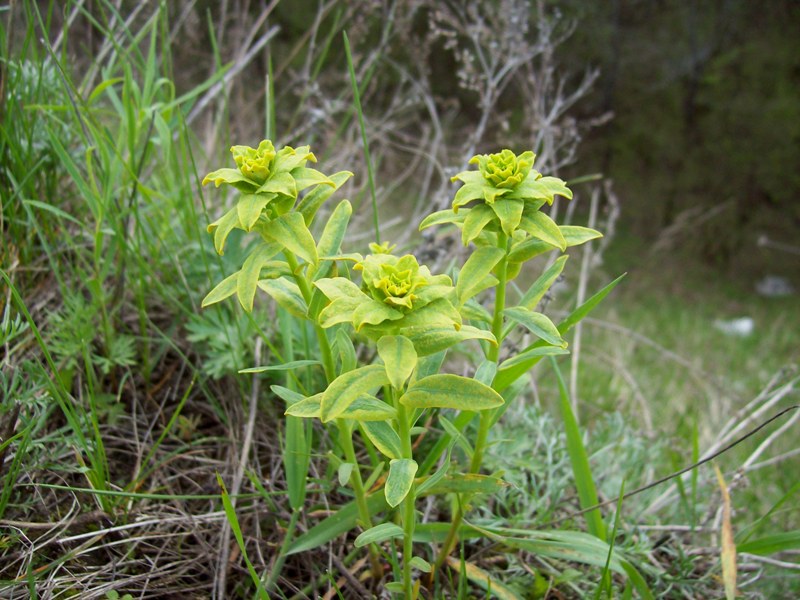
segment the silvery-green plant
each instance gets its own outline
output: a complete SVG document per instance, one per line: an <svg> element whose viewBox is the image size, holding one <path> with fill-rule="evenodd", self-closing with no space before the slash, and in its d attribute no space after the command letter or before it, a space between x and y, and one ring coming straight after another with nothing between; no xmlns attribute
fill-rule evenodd
<svg viewBox="0 0 800 600"><path fill-rule="evenodd" d="M535 308L564 267L566 256L557 259L512 305L506 290L528 260L547 251L560 251L601 236L599 232L581 227L560 226L540 210L557 196L573 197L564 181L537 173L532 152L477 155L470 162L479 168L458 173L452 180L461 182L450 209L433 213L423 220L420 229L448 223L460 228L463 243L472 249L454 281L447 274L433 274L411 254L396 256L390 244L370 244L371 254L345 253L341 248L352 211L348 200L342 200L320 228L318 239L310 231L319 208L352 174L344 171L329 177L304 165L315 158L308 147L275 149L269 140L254 148L235 146L231 149L237 167L211 172L202 182L231 185L241 194L235 207L209 226L219 253L232 229L240 229L261 236L238 271L221 282L203 300L204 307L236 294L244 310L251 310L257 288L265 292L290 314L311 324L318 337L319 356L327 381L302 393L274 388L288 404L287 419L319 419L323 424L335 423L343 456L339 461L339 483L352 486L361 532L355 545L370 547L374 576L383 576L376 545L394 538L403 539L402 575L386 588L412 599L419 591L413 584L413 569L429 572L435 567L413 551L417 500L424 495L457 493L465 507L474 493L490 493L503 483L497 478L479 474L488 431L520 389L515 383L544 356L568 353L563 334L595 304L582 307L558 326ZM446 373L445 353L452 348L469 340L480 345L483 357L471 377ZM367 493L352 441L357 431L370 450L381 453L370 479L382 483L381 503ZM456 440L465 441L471 419L480 414L477 432L465 445L472 459L462 470L451 464L451 449ZM501 347L513 330L520 327L537 340L501 362ZM453 516L449 534L440 549L436 566L442 565L454 545L464 512L460 508ZM365 363L359 363L352 340L360 340L376 349ZM424 432L437 440L420 456L414 454L415 438ZM437 417L442 434L424 428ZM375 516L385 511L389 519L375 524ZM342 531L332 525L330 538ZM295 491L294 510L302 496Z"/></svg>

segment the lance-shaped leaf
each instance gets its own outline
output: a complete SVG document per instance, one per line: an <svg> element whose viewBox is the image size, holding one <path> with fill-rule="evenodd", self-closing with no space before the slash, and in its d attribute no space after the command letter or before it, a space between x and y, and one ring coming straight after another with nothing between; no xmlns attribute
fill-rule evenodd
<svg viewBox="0 0 800 600"><path fill-rule="evenodd" d="M490 205L495 214L498 216L502 229L507 235L511 235L519 226L522 218L524 203L521 199L510 199L500 198L494 203Z"/></svg>
<svg viewBox="0 0 800 600"><path fill-rule="evenodd" d="M593 229L579 226L558 226L567 243L568 248L569 247L581 245L591 240L603 237L603 234Z"/></svg>
<svg viewBox="0 0 800 600"><path fill-rule="evenodd" d="M258 287L268 294L283 308L293 315L301 318L305 318L307 314L307 307L300 290L297 284L285 277L281 277L274 279L265 279L258 282Z"/></svg>
<svg viewBox="0 0 800 600"><path fill-rule="evenodd" d="M254 297L258 282L261 277L262 270L272 257L281 250L281 246L274 243L262 243L253 250L244 262L237 281L237 293L239 301L245 311L251 312L253 308Z"/></svg>
<svg viewBox="0 0 800 600"><path fill-rule="evenodd" d="M294 403L288 407L284 414L290 416L306 418L320 418L322 392Z"/></svg>
<svg viewBox="0 0 800 600"><path fill-rule="evenodd" d="M346 486L349 481L354 467L355 467L354 463L345 462L340 464L337 470L338 481L341 486Z"/></svg>
<svg viewBox="0 0 800 600"><path fill-rule="evenodd" d="M402 455L402 444L398 434L386 421L369 421L361 423L362 432L363 431L375 447L383 454L391 459L399 459Z"/></svg>
<svg viewBox="0 0 800 600"><path fill-rule="evenodd" d="M529 177L514 189L511 197L518 198L543 200L552 205L555 196L559 195L571 200L573 196L572 191L568 188L563 180L555 177L548 176L536 178Z"/></svg>
<svg viewBox="0 0 800 600"><path fill-rule="evenodd" d="M483 230L489 223L497 218L495 211L490 207L484 204L479 204L470 209L463 221L462 234L462 243L466 246L469 242L478 237Z"/></svg>
<svg viewBox="0 0 800 600"><path fill-rule="evenodd" d="M388 379L393 388L401 391L405 383L412 373L417 363L417 354L411 341L403 336L383 336L378 340L377 347L379 355L384 363Z"/></svg>
<svg viewBox="0 0 800 600"><path fill-rule="evenodd" d="M432 565L422 558L418 556L413 556L409 562L412 567L425 573L430 573L432 570Z"/></svg>
<svg viewBox="0 0 800 600"><path fill-rule="evenodd" d="M397 507L411 490L418 467L417 463L412 459L403 458L390 460L390 470L385 485L385 497L390 507Z"/></svg>
<svg viewBox="0 0 800 600"><path fill-rule="evenodd" d="M559 257L531 286L520 301L520 305L532 310L536 307L544 295L558 278L565 266L568 256L566 255Z"/></svg>
<svg viewBox="0 0 800 600"><path fill-rule="evenodd" d="M217 253L221 255L224 254L224 247L227 237L234 228L244 229L239 221L238 213L236 208L229 211L218 220L208 225L207 231L214 234L214 243Z"/></svg>
<svg viewBox="0 0 800 600"><path fill-rule="evenodd" d="M419 357L436 353L451 347L463 341L474 339L484 340L496 345L496 341L491 332L466 325L457 330L451 326L423 326L405 327L402 333L412 341Z"/></svg>
<svg viewBox="0 0 800 600"><path fill-rule="evenodd" d="M544 556L575 562L583 563L603 568L607 566L612 570L628 576L632 585L644 600L650 600L654 597L646 582L639 572L625 559L623 554L616 548L611 549L607 543L590 534L584 532L555 530L551 531L537 531L491 527L478 527L471 523L469 526L486 537L505 546L509 546Z"/></svg>
<svg viewBox="0 0 800 600"><path fill-rule="evenodd" d="M450 408L468 411L477 411L495 408L502 405L504 401L500 394L484 384L472 379L450 374L439 374L427 377L415 382L399 400L404 406L415 408Z"/></svg>
<svg viewBox="0 0 800 600"><path fill-rule="evenodd" d="M500 365L493 384L500 393L525 373L531 367L541 359L541 355L537 354L525 360L515 361L512 366L512 360L507 361ZM562 336L572 327L582 319L607 296L622 279L624 275L611 282L568 315L558 326L558 331ZM522 354L543 346L544 342L540 340L525 349Z"/></svg>
<svg viewBox="0 0 800 600"><path fill-rule="evenodd" d="M430 227L442 224L449 224L451 223L460 226L471 211L471 209L467 209L457 213L449 209L447 210L437 211L425 217L418 227L420 231Z"/></svg>
<svg viewBox="0 0 800 600"><path fill-rule="evenodd" d="M492 321L492 315L481 305L473 299L466 302L459 310L464 318L474 322L483 322L490 325Z"/></svg>
<svg viewBox="0 0 800 600"><path fill-rule="evenodd" d="M296 212L288 212L271 221L259 223L256 228L263 236L270 240L280 244L285 248L310 263L314 264L318 261L316 244L303 219L302 215Z"/></svg>
<svg viewBox="0 0 800 600"><path fill-rule="evenodd" d="M325 185L335 189L336 185L331 179L316 169L305 167L297 167L290 172L295 181L296 188L298 192L313 185Z"/></svg>
<svg viewBox="0 0 800 600"><path fill-rule="evenodd" d="M538 342L533 346L513 356L501 363L498 369L498 373L501 377L507 373L516 366L526 364L528 369L545 356L569 355L569 351L559 346L546 345L542 342Z"/></svg>
<svg viewBox="0 0 800 600"><path fill-rule="evenodd" d="M405 315L400 311L395 309L384 303L371 298L367 298L355 308L352 314L352 321L356 330L360 331L364 325L370 324L375 325L388 321L400 320Z"/></svg>
<svg viewBox="0 0 800 600"><path fill-rule="evenodd" d="M317 252L322 262L310 275L315 280L327 277L330 273L334 264L332 260L323 260L327 257L338 254L347 229L352 212L352 207L349 201L343 200L336 207L326 223L318 243Z"/></svg>
<svg viewBox="0 0 800 600"><path fill-rule="evenodd" d="M244 194L237 204L237 211L239 222L246 231L250 231L261 215L265 207L275 198L275 194Z"/></svg>
<svg viewBox="0 0 800 600"><path fill-rule="evenodd" d="M259 194L271 193L296 198L298 190L294 179L290 173L286 172L277 172L269 177L261 186L258 190Z"/></svg>
<svg viewBox="0 0 800 600"><path fill-rule="evenodd" d="M518 306L503 310L505 315L517 323L523 326L540 338L550 344L563 348L567 348L567 342L563 340L555 324L545 315L528 309L522 306Z"/></svg>
<svg viewBox="0 0 800 600"><path fill-rule="evenodd" d="M355 547L362 547L374 543L379 543L393 538L402 537L404 533L403 529L399 526L393 523L383 523L367 530L361 533L354 542Z"/></svg>
<svg viewBox="0 0 800 600"><path fill-rule="evenodd" d="M341 415L356 398L388 383L385 369L383 365L369 365L341 375L334 380L323 393L321 408L321 421L327 422Z"/></svg>
<svg viewBox="0 0 800 600"><path fill-rule="evenodd" d="M475 250L461 269L456 285L456 291L460 305L464 304L468 299L474 296L483 289L484 281L504 255L504 251L496 247L487 246Z"/></svg>
<svg viewBox="0 0 800 600"><path fill-rule="evenodd" d="M306 224L310 226L317 212L324 202L342 185L354 174L348 171L340 171L329 177L329 180L334 183L333 187L326 185L317 187L304 196L298 203L296 209L301 214L302 214Z"/></svg>
<svg viewBox="0 0 800 600"><path fill-rule="evenodd" d="M354 311L363 303L371 299L361 291L359 287L348 279L341 277L321 279L313 284L325 294L332 302L319 313L319 321L321 326L327 328L339 323L351 323Z"/></svg>
<svg viewBox="0 0 800 600"><path fill-rule="evenodd" d="M236 272L223 280L209 292L203 300L201 304L203 308L227 298L235 293L238 288L238 282L239 272Z"/></svg>
<svg viewBox="0 0 800 600"><path fill-rule="evenodd" d="M351 419L362 422L377 421L385 421L396 417L396 409L392 406L381 400L371 395L361 395L354 401L341 413L340 418L344 418Z"/></svg>
<svg viewBox="0 0 800 600"><path fill-rule="evenodd" d="M564 252L567 246L566 241L558 225L548 216L538 211L526 211L523 215L520 222L520 228L527 232L531 235L557 247Z"/></svg>
<svg viewBox="0 0 800 600"><path fill-rule="evenodd" d="M513 244L510 250L508 258L510 263L523 263L535 257L547 252L558 249L557 247L532 236L527 236L526 238Z"/></svg>
<svg viewBox="0 0 800 600"><path fill-rule="evenodd" d="M270 388L275 394L290 405L305 399L305 397L300 393L280 385L271 385Z"/></svg>
<svg viewBox="0 0 800 600"><path fill-rule="evenodd" d="M452 204L453 209L457 212L459 208L475 200L484 200L484 189L485 185L482 181L477 183L468 183L463 186L457 191Z"/></svg>
<svg viewBox="0 0 800 600"><path fill-rule="evenodd" d="M355 369L357 365L357 357L353 341L343 328L339 328L335 335L334 346L335 350L338 354L341 365L340 373L343 373Z"/></svg>
<svg viewBox="0 0 800 600"><path fill-rule="evenodd" d="M206 175L202 181L202 186L212 182L218 187L223 183L227 183L233 185L242 191L254 191L259 184L245 176L239 169L229 168L221 168Z"/></svg>
<svg viewBox="0 0 800 600"><path fill-rule="evenodd" d="M478 381L487 385L491 385L492 382L497 370L497 363L493 361L485 360L477 368L473 378Z"/></svg>

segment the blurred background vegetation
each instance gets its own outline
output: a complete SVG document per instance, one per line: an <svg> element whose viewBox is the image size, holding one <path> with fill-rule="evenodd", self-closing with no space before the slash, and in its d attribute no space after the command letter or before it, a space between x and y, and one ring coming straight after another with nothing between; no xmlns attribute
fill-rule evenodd
<svg viewBox="0 0 800 600"><path fill-rule="evenodd" d="M371 240L367 174L341 38L349 35L375 169L383 236L443 270L455 262L460 242L441 230L424 237L415 231L421 216L446 206L453 193L449 179L476 153L534 148L538 170L568 179L577 197L552 209L559 222L595 226L606 239L574 255L548 311L558 315L625 270L630 275L571 341L570 390L578 402L598 485L606 497L615 495L623 478L640 484L690 463L795 399L800 346L800 203L800 3L786 1L542 0L334 0L212 1L28 0L0 4L0 267L8 279L0 285L0 437L0 478L0 590L103 594L110 590L228 596L248 594L246 570L220 514L215 470L229 481L248 457L254 479L237 479L244 498L238 508L255 561L266 570L281 539L280 406L264 392L270 382L237 375L238 369L268 362L266 347L280 337L273 308L263 301L251 318L232 303L200 311L200 299L235 267L243 249L235 234L225 256L217 256L205 229L232 199L199 187L201 175L230 161L228 147L274 137L276 146L310 144L324 172L355 171L345 190L357 213L349 250L362 252ZM719 562L711 547L720 516L716 479L707 466L698 477L627 501L627 541L663 570L649 576L654 589L668 597L719 597ZM562 437L555 426L552 375L536 371L527 402L492 434L498 443L486 461L521 478L494 508L533 529L575 505ZM800 529L796 474L800 468L794 422L764 440L751 440L720 459L732 488L737 532L766 534ZM779 566L747 558L741 590L770 595L797 589L796 554L781 554ZM534 597L545 597L549 585L575 597L595 584L573 570L542 567L550 583L534 579L518 556L507 575ZM114 542L86 543L89 532L144 516L135 550L127 554ZM313 509L340 495L323 457L315 457ZM315 557L288 560L285 585L306 585ZM34 535L19 523L69 523ZM247 409L252 397L259 401L256 430ZM536 431L534 449L519 442ZM84 492L89 487L111 494L97 497Z"/></svg>

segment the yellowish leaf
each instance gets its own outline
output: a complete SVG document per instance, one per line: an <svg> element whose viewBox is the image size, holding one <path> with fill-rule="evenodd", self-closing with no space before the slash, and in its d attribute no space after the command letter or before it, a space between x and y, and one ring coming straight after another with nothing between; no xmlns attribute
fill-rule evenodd
<svg viewBox="0 0 800 600"><path fill-rule="evenodd" d="M715 464L714 467L722 496L723 506L721 533L721 559L723 579L727 600L733 600L736 595L737 565L736 550L731 522L731 505L728 489L720 469Z"/></svg>

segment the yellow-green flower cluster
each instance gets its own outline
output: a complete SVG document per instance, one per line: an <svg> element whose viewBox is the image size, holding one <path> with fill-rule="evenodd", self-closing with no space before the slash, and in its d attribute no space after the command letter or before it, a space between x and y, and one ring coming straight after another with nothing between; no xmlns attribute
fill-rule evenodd
<svg viewBox="0 0 800 600"><path fill-rule="evenodd" d="M469 162L478 165L478 170L469 170L458 173L451 180L464 183L456 192L452 206L453 213L449 216L436 213L424 221L421 228L444 222L455 222L462 230L462 240L465 245L480 236L484 231L495 232L501 231L509 237L521 229L537 237L542 228L536 224L543 220L539 210L545 203L552 204L556 195L571 199L573 194L564 181L555 177L544 177L533 168L535 156L531 150L518 155L507 148L498 153L474 156ZM556 224L548 222L547 228L557 228ZM459 209L466 207L463 212L467 215L459 215ZM564 246L559 240L558 247Z"/></svg>
<svg viewBox="0 0 800 600"><path fill-rule="evenodd" d="M362 289L374 299L403 312L407 312L414 308L414 302L420 297L416 294L423 287L431 283L440 283L449 284L451 280L446 276L433 277L426 266L420 266L413 255L406 255L399 258L387 253L368 255L364 260L355 266L355 270L361 270L363 283Z"/></svg>
<svg viewBox="0 0 800 600"><path fill-rule="evenodd" d="M231 148L231 152L237 166L243 175L254 182L259 184L263 184L269 176L272 163L276 155L275 148L270 140L263 140L256 149L242 145L236 145Z"/></svg>
<svg viewBox="0 0 800 600"><path fill-rule="evenodd" d="M532 151L527 151L518 156L508 149L504 149L499 153L484 155L476 155L470 160L470 164L478 164L481 175L496 188L505 188L512 189L525 180L531 171L535 156Z"/></svg>

